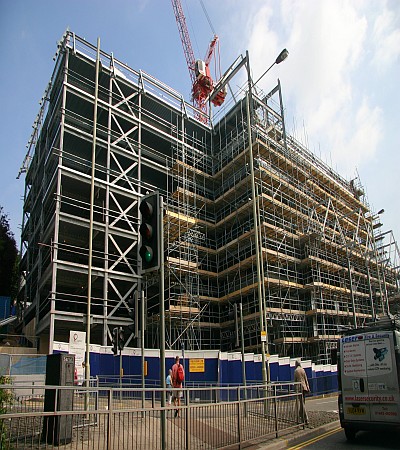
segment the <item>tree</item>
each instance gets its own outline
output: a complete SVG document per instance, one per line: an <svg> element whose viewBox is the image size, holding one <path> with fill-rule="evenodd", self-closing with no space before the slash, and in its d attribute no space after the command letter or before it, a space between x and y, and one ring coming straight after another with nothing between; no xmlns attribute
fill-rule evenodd
<svg viewBox="0 0 400 450"><path fill-rule="evenodd" d="M11 408L13 401L14 396L12 390L1 387L0 392L0 414L6 414ZM0 419L0 449L9 448L9 432L8 427L10 423L8 419ZM3 374L0 378L0 385L9 385L13 382L10 377Z"/></svg>
<svg viewBox="0 0 400 450"><path fill-rule="evenodd" d="M14 236L10 228L8 215L5 214L2 206L0 206L0 296L11 296L15 297L17 288L18 278L17 274L18 252Z"/></svg>

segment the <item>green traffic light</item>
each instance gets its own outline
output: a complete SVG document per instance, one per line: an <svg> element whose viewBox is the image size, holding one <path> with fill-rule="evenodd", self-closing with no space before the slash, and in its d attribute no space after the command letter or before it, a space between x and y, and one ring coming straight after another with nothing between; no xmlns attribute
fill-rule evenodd
<svg viewBox="0 0 400 450"><path fill-rule="evenodd" d="M147 263L150 263L153 259L153 251L151 247L146 245L145 245L141 247L140 251L140 255L142 259L143 260Z"/></svg>
<svg viewBox="0 0 400 450"><path fill-rule="evenodd" d="M153 258L153 254L152 251L148 251L148 249L145 253L145 261L147 262L151 262L152 258Z"/></svg>

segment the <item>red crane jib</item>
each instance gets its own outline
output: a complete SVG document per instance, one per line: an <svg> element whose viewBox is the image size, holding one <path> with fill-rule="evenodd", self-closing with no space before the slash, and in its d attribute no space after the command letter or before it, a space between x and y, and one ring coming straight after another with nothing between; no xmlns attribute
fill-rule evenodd
<svg viewBox="0 0 400 450"><path fill-rule="evenodd" d="M214 34L213 38L210 43L205 57L204 60L205 64L208 65L209 65L210 62L215 49L215 47L218 41L218 36Z"/></svg>
<svg viewBox="0 0 400 450"><path fill-rule="evenodd" d="M218 36L214 35L209 45L204 61L199 60L195 61L194 54L182 6L180 0L171 0L172 5L174 12L187 64L192 82L192 99L195 106L207 114L207 105L204 101L212 91L214 86L214 83L210 74L209 64L216 48L218 41ZM216 94L212 101L215 106L219 106L224 102L226 95L226 89L223 89ZM206 121L205 116L200 115L200 120Z"/></svg>
<svg viewBox="0 0 400 450"><path fill-rule="evenodd" d="M221 106L225 100L227 94L227 90L225 89L221 89L215 96L212 100L212 103L216 106Z"/></svg>

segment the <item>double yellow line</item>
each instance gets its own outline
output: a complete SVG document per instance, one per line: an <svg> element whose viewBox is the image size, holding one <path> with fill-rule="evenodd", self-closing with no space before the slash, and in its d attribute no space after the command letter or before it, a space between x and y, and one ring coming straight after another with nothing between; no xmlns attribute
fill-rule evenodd
<svg viewBox="0 0 400 450"><path fill-rule="evenodd" d="M304 442L295 446L289 448L288 450L300 450L324 438L336 433L343 429L340 427L338 427L323 434Z"/></svg>

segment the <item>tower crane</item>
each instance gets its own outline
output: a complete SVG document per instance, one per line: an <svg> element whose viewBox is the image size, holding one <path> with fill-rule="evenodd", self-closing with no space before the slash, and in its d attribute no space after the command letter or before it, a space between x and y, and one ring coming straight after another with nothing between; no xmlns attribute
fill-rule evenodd
<svg viewBox="0 0 400 450"><path fill-rule="evenodd" d="M204 60L196 60L194 54L181 2L180 0L171 0L182 44L187 65L192 83L192 99L194 106L206 114L208 111L206 100L207 96L211 93L214 87L214 83L210 73L210 63L213 55L219 43L219 38L215 33L209 45ZM224 101L227 93L226 88L224 88L216 94L212 101L215 106L220 106ZM206 121L206 117L202 115L199 119ZM219 68L219 59L217 65Z"/></svg>

